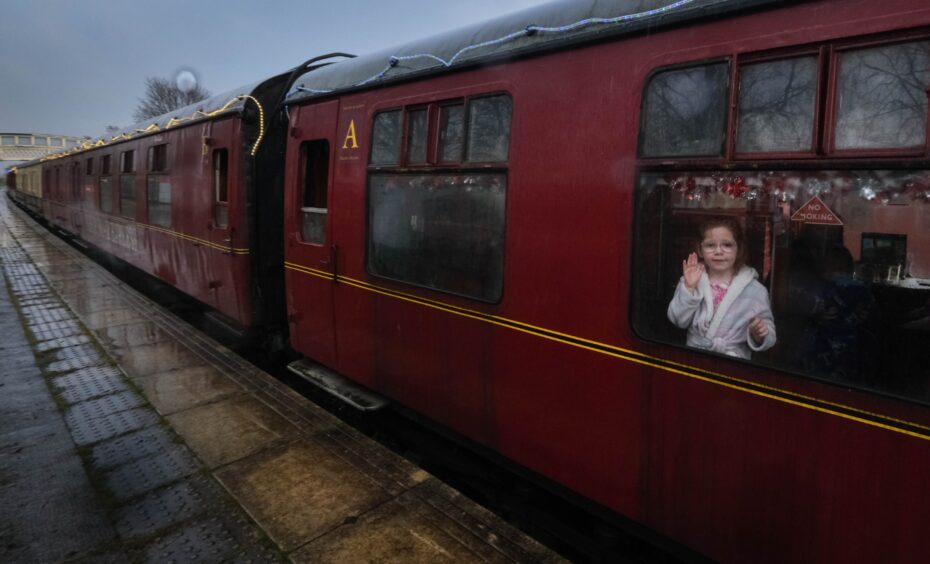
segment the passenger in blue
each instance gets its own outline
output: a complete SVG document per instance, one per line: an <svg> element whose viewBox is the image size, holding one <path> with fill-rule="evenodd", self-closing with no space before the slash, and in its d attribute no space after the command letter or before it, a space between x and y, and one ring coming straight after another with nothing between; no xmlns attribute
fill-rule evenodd
<svg viewBox="0 0 930 564"><path fill-rule="evenodd" d="M812 292L807 320L798 345L796 359L798 367L807 372L845 381L859 381L862 370L869 357L866 351L869 341L866 323L874 310L874 299L868 285L853 277L854 263L850 252L844 246L838 244L828 247L821 261L819 280L804 290Z"/></svg>

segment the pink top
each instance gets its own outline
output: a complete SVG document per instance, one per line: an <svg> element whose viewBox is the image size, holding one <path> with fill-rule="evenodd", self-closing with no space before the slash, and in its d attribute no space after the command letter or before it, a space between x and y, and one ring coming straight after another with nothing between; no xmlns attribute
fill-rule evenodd
<svg viewBox="0 0 930 564"><path fill-rule="evenodd" d="M724 298L729 288L729 284L721 284L713 283L710 285L713 295L713 300L714 310L716 310Z"/></svg>

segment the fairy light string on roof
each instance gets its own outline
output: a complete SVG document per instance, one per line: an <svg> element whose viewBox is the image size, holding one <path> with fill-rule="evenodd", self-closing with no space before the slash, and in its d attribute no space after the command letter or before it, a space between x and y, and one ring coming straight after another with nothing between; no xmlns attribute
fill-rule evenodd
<svg viewBox="0 0 930 564"><path fill-rule="evenodd" d="M608 18L587 18L567 25L551 27L532 25L528 25L524 29L513 32L498 38L464 46L447 60L437 55L430 53L421 53L401 56L395 55L390 57L386 66L379 72L349 87L361 87L385 78L389 71L397 66L399 62L425 58L435 61L445 68L449 68L461 57L470 51L502 44L524 37L539 34L560 34L569 33L588 26L618 24L656 16L682 7L694 2L696 0L679 0L669 5L641 12ZM313 94L325 94L333 92L337 89L314 89L301 85L297 85L286 95L285 99L300 91Z"/></svg>
<svg viewBox="0 0 930 564"><path fill-rule="evenodd" d="M156 123L152 123L143 128L137 128L130 132L125 132L112 137L108 140L102 139L85 141L73 149L45 156L39 159L39 163L66 157L85 151L106 146L113 143L130 140L138 136L164 131L185 123L217 116L225 112L236 102L247 100L253 102L258 109L259 117L259 133L250 151L250 155L254 157L265 135L265 128L264 111L260 102L251 95L244 94L233 97L219 108L210 112L205 112L199 108L190 115L185 117L172 117L162 128Z"/></svg>

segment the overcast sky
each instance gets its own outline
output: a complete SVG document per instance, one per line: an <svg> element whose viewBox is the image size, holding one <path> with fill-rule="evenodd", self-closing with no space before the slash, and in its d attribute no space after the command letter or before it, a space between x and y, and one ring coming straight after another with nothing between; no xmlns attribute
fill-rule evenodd
<svg viewBox="0 0 930 564"><path fill-rule="evenodd" d="M0 6L0 132L13 132L100 136L108 125L125 126L132 123L132 112L143 93L146 76L174 77L181 69L193 69L202 85L214 95L271 76L317 55L337 51L364 54L539 4L546 0L343 0L338 2L314 0L281 0L270 2L179 0L4 0Z"/></svg>

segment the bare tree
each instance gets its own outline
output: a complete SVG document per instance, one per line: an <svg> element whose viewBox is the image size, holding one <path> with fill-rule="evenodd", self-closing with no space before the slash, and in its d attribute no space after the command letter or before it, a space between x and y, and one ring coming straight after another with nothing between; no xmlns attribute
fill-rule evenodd
<svg viewBox="0 0 930 564"><path fill-rule="evenodd" d="M186 92L178 87L175 82L167 78L149 77L146 81L146 94L140 101L134 112L133 117L137 123L172 111L179 108L195 103L210 96L210 92L196 84Z"/></svg>

